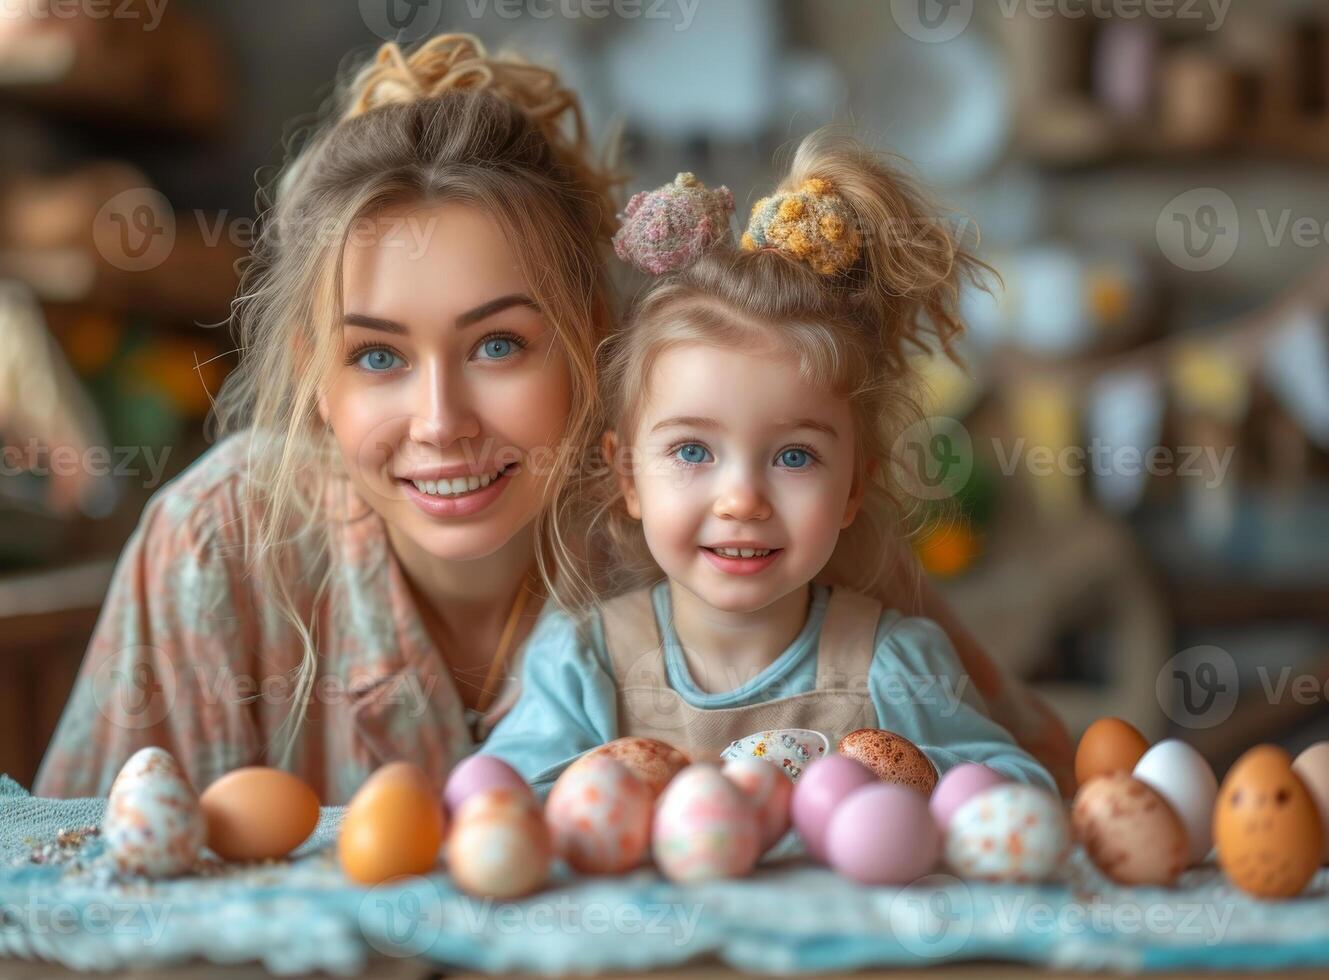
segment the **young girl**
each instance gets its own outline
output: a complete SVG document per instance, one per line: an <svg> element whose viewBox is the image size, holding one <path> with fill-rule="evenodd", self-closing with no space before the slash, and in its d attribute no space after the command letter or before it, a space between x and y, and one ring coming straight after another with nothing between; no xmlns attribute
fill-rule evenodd
<svg viewBox="0 0 1329 980"><path fill-rule="evenodd" d="M471 36L442 34L407 52L389 43L342 85L327 117L281 174L235 308L240 363L217 399L222 440L150 501L121 557L77 683L34 784L39 796L104 795L126 758L147 744L174 752L198 789L238 765L275 764L306 778L327 804L344 803L376 766L399 758L418 763L441 785L453 763L474 749L514 699L516 666L542 609L583 602L582 583L603 560L576 530L583 502L573 475L600 435L596 402L596 347L614 328L604 256L615 227L612 174L591 154L577 99L550 70L488 52ZM1070 771L1065 729L1022 687L1004 682L931 592L883 578L875 593L919 603L947 623L1002 723Z"/></svg>
<svg viewBox="0 0 1329 980"><path fill-rule="evenodd" d="M604 447L617 464L602 522L627 567L649 559L667 576L653 586L614 598L582 619L552 615L538 627L525 661L522 696L484 749L506 759L543 791L575 755L620 735L660 738L699 758L716 758L734 739L777 728L821 731L832 745L857 727L885 728L912 739L942 772L962 761L981 761L1016 779L1056 789L1051 775L991 719L942 630L930 620L907 617L853 591L816 580L830 566L840 566L838 580L871 584L898 528L901 491L891 480L891 445L916 410L909 348L945 347L957 331L956 288L979 264L955 243L902 176L860 145L836 142L823 132L804 140L778 193L757 202L739 250L728 239L729 191L704 189L690 174L632 202L616 242L620 255L661 277L650 286L606 358L602 379L614 423Z"/></svg>

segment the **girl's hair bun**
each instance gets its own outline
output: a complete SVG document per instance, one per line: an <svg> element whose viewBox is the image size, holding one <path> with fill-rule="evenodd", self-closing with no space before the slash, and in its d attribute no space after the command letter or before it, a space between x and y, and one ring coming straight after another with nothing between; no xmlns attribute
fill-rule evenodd
<svg viewBox="0 0 1329 980"><path fill-rule="evenodd" d="M621 218L622 224L613 241L617 256L645 273L658 275L677 270L691 264L704 252L720 244L732 244L730 217L734 209L733 195L727 187L708 188L690 172L678 173L674 181L654 190L634 194Z"/></svg>
<svg viewBox="0 0 1329 980"><path fill-rule="evenodd" d="M861 255L862 241L853 207L825 179L813 177L804 181L792 191L779 193L760 199L752 209L748 226L740 241L746 251L773 247L806 263L821 275L836 275L853 267Z"/></svg>

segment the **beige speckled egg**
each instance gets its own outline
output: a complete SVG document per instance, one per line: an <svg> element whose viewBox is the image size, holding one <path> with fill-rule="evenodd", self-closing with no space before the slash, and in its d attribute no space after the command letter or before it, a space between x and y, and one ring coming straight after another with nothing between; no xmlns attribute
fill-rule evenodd
<svg viewBox="0 0 1329 980"><path fill-rule="evenodd" d="M654 799L649 789L622 763L607 755L583 760L566 770L555 783L548 797L545 811L555 850L574 869L587 874L619 874L640 864L649 844Z"/></svg>
<svg viewBox="0 0 1329 980"><path fill-rule="evenodd" d="M588 752L570 766L569 771L587 760L603 757L612 758L626 766L630 772L646 785L653 799L658 797L670 780L691 761L684 752L660 740L649 738L630 736L615 739Z"/></svg>
<svg viewBox="0 0 1329 980"><path fill-rule="evenodd" d="M1063 802L1045 791L1025 784L1005 783L984 790L965 801L954 811L946 830L944 852L948 864L962 877L994 881L1037 882L1051 877L1064 858L1070 846L1070 829Z"/></svg>
<svg viewBox="0 0 1329 980"><path fill-rule="evenodd" d="M102 825L102 832L107 853L121 873L151 877L165 877L184 873L195 865L206 834L206 827L195 792L177 761L164 748L148 747L137 751L123 766L111 788Z"/></svg>
<svg viewBox="0 0 1329 980"><path fill-rule="evenodd" d="M903 784L916 790L926 797L930 796L937 783L937 772L931 760L907 738L885 730L875 729L859 729L843 737L838 744L839 753L864 765L883 781Z"/></svg>
<svg viewBox="0 0 1329 980"><path fill-rule="evenodd" d="M1265 898L1280 898L1300 894L1317 870L1323 853L1323 834L1319 815L1308 789L1293 769L1289 754L1275 745L1259 745L1245 752L1231 768L1220 787L1213 827L1219 863L1232 884L1249 894Z"/></svg>
<svg viewBox="0 0 1329 980"><path fill-rule="evenodd" d="M760 833L756 811L738 788L724 776L718 767L708 764L692 764L675 777L658 800L653 827L653 855L660 870L673 881L687 883L742 876L750 872L760 853Z"/></svg>
<svg viewBox="0 0 1329 980"><path fill-rule="evenodd" d="M1169 885L1188 863L1189 844L1181 819L1161 795L1148 785L1123 772L1114 772L1090 780L1077 792L1072 809L1072 827L1074 835L1084 846L1089 857L1106 876L1122 884Z"/></svg>
<svg viewBox="0 0 1329 980"><path fill-rule="evenodd" d="M523 897L541 888L548 879L553 853L549 831L539 810L531 804L529 796L509 789L496 789L477 793L468 798L457 811L446 846L449 871L458 887L473 895L503 899Z"/></svg>

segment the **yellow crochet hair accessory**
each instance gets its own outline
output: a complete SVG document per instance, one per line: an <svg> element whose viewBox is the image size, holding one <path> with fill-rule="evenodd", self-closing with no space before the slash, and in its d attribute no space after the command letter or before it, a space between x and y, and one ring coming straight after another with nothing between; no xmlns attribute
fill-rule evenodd
<svg viewBox="0 0 1329 980"><path fill-rule="evenodd" d="M755 251L764 248L776 248L809 265L821 275L833 275L846 271L858 261L862 248L862 238L853 212L848 203L825 179L812 178L805 181L795 190L762 198L753 207L741 244L745 250Z"/></svg>

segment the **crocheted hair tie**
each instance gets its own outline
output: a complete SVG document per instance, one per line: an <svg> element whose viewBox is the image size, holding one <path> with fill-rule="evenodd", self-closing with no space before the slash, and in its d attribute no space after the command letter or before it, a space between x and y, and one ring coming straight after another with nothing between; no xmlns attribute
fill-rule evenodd
<svg viewBox="0 0 1329 980"><path fill-rule="evenodd" d="M823 178L810 178L793 191L775 194L761 199L753 206L747 228L741 239L742 248L750 251L773 248L806 263L821 275L834 275L848 270L858 261L862 248L862 239L854 213L848 202Z"/></svg>
<svg viewBox="0 0 1329 980"><path fill-rule="evenodd" d="M643 272L658 275L685 267L707 250L720 243L733 243L729 217L734 208L733 195L726 186L709 189L690 172L678 173L674 181L654 190L633 195L621 217L622 225L613 240L616 255Z"/></svg>

